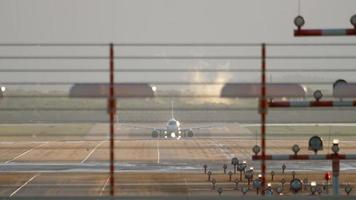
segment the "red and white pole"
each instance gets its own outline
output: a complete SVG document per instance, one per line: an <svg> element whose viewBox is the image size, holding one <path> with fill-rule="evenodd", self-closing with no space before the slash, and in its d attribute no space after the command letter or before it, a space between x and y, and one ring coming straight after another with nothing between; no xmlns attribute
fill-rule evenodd
<svg viewBox="0 0 356 200"><path fill-rule="evenodd" d="M109 48L110 54L109 60L110 74L109 97L108 102L108 109L110 117L110 195L114 197L115 191L114 192L115 185L114 176L115 172L114 159L114 120L116 109L116 100L115 96L114 79L114 48L113 44L110 44L110 50Z"/></svg>
<svg viewBox="0 0 356 200"><path fill-rule="evenodd" d="M350 18L350 22L354 27L355 28L339 29L302 29L302 27L305 23L305 21L303 17L299 15L294 19L294 23L297 27L296 31L295 29L294 31L294 35L295 37L312 36L355 36L356 34L356 15L354 15Z"/></svg>
<svg viewBox="0 0 356 200"><path fill-rule="evenodd" d="M356 107L356 101L272 101L268 102L268 104L269 107L281 108L286 107Z"/></svg>
<svg viewBox="0 0 356 200"><path fill-rule="evenodd" d="M266 131L266 125L265 127L266 121L267 108L266 91L266 46L263 42L261 49L261 90L260 105L261 125L261 148L262 152L261 167L261 183L262 195L265 195L265 191L266 173L266 163L265 159L266 151L265 139Z"/></svg>
<svg viewBox="0 0 356 200"><path fill-rule="evenodd" d="M294 36L297 37L316 36L355 36L356 34L356 30L355 28L353 29L298 29L294 30Z"/></svg>

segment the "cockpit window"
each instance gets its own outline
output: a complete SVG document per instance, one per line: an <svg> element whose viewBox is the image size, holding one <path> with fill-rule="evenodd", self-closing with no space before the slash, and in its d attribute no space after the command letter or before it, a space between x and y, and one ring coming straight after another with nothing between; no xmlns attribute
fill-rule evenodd
<svg viewBox="0 0 356 200"><path fill-rule="evenodd" d="M170 120L169 125L176 125L176 121L171 121Z"/></svg>

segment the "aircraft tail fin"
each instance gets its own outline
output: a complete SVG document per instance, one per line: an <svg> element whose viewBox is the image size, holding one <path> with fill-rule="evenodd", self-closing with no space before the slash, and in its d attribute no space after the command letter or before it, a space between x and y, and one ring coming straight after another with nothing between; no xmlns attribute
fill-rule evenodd
<svg viewBox="0 0 356 200"><path fill-rule="evenodd" d="M174 117L174 110L173 99L171 102L171 116L173 120Z"/></svg>

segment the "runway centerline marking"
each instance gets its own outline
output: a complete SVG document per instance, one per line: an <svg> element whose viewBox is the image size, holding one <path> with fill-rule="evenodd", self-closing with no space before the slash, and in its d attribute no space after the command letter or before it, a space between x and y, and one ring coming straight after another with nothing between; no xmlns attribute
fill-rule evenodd
<svg viewBox="0 0 356 200"><path fill-rule="evenodd" d="M18 155L10 160L9 160L3 163L7 164L25 155L29 153L35 149L45 145L49 143L50 142L45 142L45 143L38 145Z"/></svg>
<svg viewBox="0 0 356 200"><path fill-rule="evenodd" d="M82 163L86 162L95 151L97 148L105 142L107 141L105 140L103 141L102 141L95 146L90 152L81 162Z"/></svg>
<svg viewBox="0 0 356 200"><path fill-rule="evenodd" d="M9 195L9 197L12 197L13 196L24 187L38 176L38 174L36 174L33 176L22 185Z"/></svg>
<svg viewBox="0 0 356 200"><path fill-rule="evenodd" d="M160 164L160 153L159 144L159 140L157 140L157 164Z"/></svg>
<svg viewBox="0 0 356 200"><path fill-rule="evenodd" d="M109 182L110 178L110 175L106 180L102 188L101 187L100 196L102 196L104 191L105 191L105 189Z"/></svg>

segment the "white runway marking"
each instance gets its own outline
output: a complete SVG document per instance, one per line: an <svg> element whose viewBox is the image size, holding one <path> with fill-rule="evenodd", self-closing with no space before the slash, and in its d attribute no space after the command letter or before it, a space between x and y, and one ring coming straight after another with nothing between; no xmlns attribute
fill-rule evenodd
<svg viewBox="0 0 356 200"><path fill-rule="evenodd" d="M14 144L16 142L7 142L4 141L0 142L0 144Z"/></svg>
<svg viewBox="0 0 356 200"><path fill-rule="evenodd" d="M24 187L39 175L37 174L33 176L27 181L13 192L8 196L11 197L13 196Z"/></svg>
<svg viewBox="0 0 356 200"><path fill-rule="evenodd" d="M184 178L186 189L187 187L188 195L188 199L192 198L191 197L190 187L188 185L186 178Z"/></svg>
<svg viewBox="0 0 356 200"><path fill-rule="evenodd" d="M219 148L220 151L224 154L226 158L230 159L234 157L236 157L234 156L236 155L231 152L230 151L227 146L220 143L217 143L214 139L210 139L215 146Z"/></svg>
<svg viewBox="0 0 356 200"><path fill-rule="evenodd" d="M161 163L160 162L160 153L159 144L159 140L157 140L157 164Z"/></svg>
<svg viewBox="0 0 356 200"><path fill-rule="evenodd" d="M81 162L82 163L86 162L95 151L99 146L103 144L106 140L105 140L103 141L102 141L95 146L90 152Z"/></svg>
<svg viewBox="0 0 356 200"><path fill-rule="evenodd" d="M110 178L110 176L109 176L101 189L99 197L100 196L102 196L105 190L105 189L109 182Z"/></svg>
<svg viewBox="0 0 356 200"><path fill-rule="evenodd" d="M85 142L83 141L64 141L65 143L72 144L77 144Z"/></svg>
<svg viewBox="0 0 356 200"><path fill-rule="evenodd" d="M35 149L45 145L49 143L50 142L47 142L43 143L32 148L18 155L12 159L5 162L5 164L7 164L25 155L29 153Z"/></svg>

